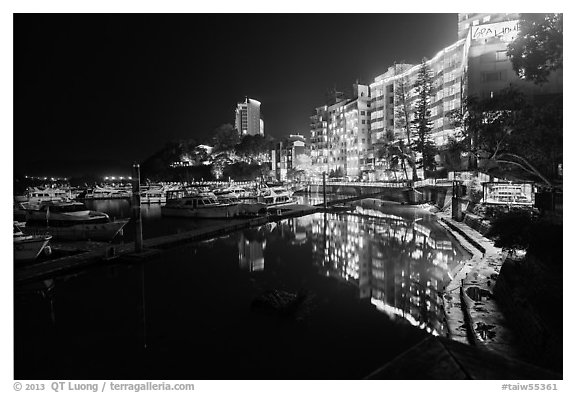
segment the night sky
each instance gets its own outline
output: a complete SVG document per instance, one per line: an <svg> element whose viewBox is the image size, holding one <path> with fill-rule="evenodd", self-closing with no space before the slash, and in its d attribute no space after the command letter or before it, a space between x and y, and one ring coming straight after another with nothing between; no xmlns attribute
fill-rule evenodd
<svg viewBox="0 0 576 393"><path fill-rule="evenodd" d="M266 133L276 138L296 132L309 136L309 117L315 107L323 105L325 93L330 88L349 89L356 80L368 84L396 61L419 63L423 56L430 57L457 39L457 14L168 14L117 15L95 14L73 15L46 14L42 15L18 14L14 16L14 161L16 172L23 174L70 176L84 170L106 172L127 166L126 174L132 161L143 161L170 140L189 138L206 139L219 124L234 123L234 107L246 95L261 101Z"/></svg>

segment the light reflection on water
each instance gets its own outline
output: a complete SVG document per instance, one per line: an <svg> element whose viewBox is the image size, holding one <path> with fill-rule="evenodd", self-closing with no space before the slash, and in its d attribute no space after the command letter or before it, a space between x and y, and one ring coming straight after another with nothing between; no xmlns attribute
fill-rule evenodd
<svg viewBox="0 0 576 393"><path fill-rule="evenodd" d="M362 378L422 340L425 330L433 334L445 335L439 292L449 280L448 272L468 256L437 222L433 215L414 207L389 204L377 208L365 200L350 214L315 214L243 230L218 238L170 249L143 263L104 265L17 287L15 299L15 375L20 379L156 379L281 378ZM294 293L302 289L309 296L293 318L265 315L251 309L254 299L272 289ZM197 220L181 219L167 220L158 215L159 205L143 207L144 236L161 235L204 225ZM108 211L126 215L130 205L123 201L99 201ZM375 331L368 353L358 347L358 340L371 331ZM222 366L223 357L233 367ZM410 323L424 330L407 328ZM384 314L399 322L393 324Z"/></svg>
<svg viewBox="0 0 576 393"><path fill-rule="evenodd" d="M258 228L247 229L232 235L231 241L237 245L239 269L251 272L265 271L265 258L276 258L273 250L267 249L267 243L272 239L279 239L292 247L311 245L311 259L317 267L319 274L357 286L359 299L368 299L378 309L394 319L404 320L435 335L446 335L442 305L441 292L450 280L449 272L469 256L453 238L440 226L432 215L417 208L389 203L377 207L369 199L358 203L352 214L316 214L268 224ZM161 218L160 204L142 205L142 214L145 238L197 228L205 221L175 218ZM126 217L130 215L130 203L126 200L92 201L90 207L107 213L112 217ZM312 204L322 203L322 195L300 197L301 202ZM131 241L131 227L127 226L123 241Z"/></svg>
<svg viewBox="0 0 576 393"><path fill-rule="evenodd" d="M461 262L469 257L457 242L450 237L431 215L421 213L414 209L396 206L397 214L358 207L352 214L317 214L266 225L256 229L244 231L240 234L238 243L240 268L252 272L265 270L265 257L275 257L266 253L267 239L272 236L281 236L283 240L293 246L311 244L313 263L317 266L319 274L356 286L359 299L368 299L378 309L393 319L404 320L434 335L446 335L445 316L442 307L441 293L450 280L449 272ZM389 210L391 205L383 209Z"/></svg>

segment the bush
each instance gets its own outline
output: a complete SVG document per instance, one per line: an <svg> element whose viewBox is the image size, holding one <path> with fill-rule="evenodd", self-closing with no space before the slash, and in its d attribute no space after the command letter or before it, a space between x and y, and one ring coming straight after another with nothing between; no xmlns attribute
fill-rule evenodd
<svg viewBox="0 0 576 393"><path fill-rule="evenodd" d="M487 236L495 240L495 246L510 250L519 249L525 249L529 254L533 255L546 264L551 265L562 265L563 228L561 224L542 217L534 216L531 211L523 210L514 210L510 212L501 214L495 219Z"/></svg>

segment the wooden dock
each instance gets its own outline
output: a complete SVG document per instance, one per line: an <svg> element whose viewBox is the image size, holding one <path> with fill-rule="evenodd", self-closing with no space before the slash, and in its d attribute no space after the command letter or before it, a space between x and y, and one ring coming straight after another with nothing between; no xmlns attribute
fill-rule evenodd
<svg viewBox="0 0 576 393"><path fill-rule="evenodd" d="M279 207L266 216L242 219L235 219L222 223L216 223L193 230L185 232L147 239L143 241L144 250L140 253L135 253L135 243L115 244L96 242L54 243L55 249L75 254L30 265L15 267L15 282L20 282L38 279L68 271L82 269L96 264L107 263L140 262L156 256L161 250L192 242L206 240L240 230L290 218L298 217L322 211L319 207L300 205L292 205Z"/></svg>

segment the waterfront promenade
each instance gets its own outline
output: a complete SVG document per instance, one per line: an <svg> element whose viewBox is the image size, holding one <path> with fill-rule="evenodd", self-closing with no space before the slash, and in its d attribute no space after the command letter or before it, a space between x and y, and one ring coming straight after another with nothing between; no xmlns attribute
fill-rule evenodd
<svg viewBox="0 0 576 393"><path fill-rule="evenodd" d="M519 358L515 345L513 336L507 325L504 317L497 304L493 294L493 289L501 267L506 257L500 248L495 247L491 241L463 223L454 220L445 213L439 213L438 217L445 226L473 256L454 272L452 281L446 288L444 295L444 302L449 330L452 338L457 341L488 349L500 354Z"/></svg>

